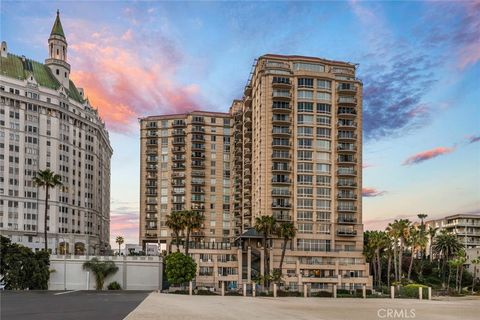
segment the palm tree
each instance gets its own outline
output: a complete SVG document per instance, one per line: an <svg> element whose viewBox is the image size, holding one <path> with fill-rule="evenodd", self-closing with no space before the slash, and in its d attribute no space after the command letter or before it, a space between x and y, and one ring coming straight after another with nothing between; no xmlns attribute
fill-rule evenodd
<svg viewBox="0 0 480 320"><path fill-rule="evenodd" d="M263 234L264 242L264 271L265 275L269 273L268 244L268 240L274 232L276 228L276 219L271 216L262 216L256 217L255 224L255 230L258 232Z"/></svg>
<svg viewBox="0 0 480 320"><path fill-rule="evenodd" d="M119 256L120 254L121 246L124 242L124 238L121 236L117 236L116 238L116 242L119 246Z"/></svg>
<svg viewBox="0 0 480 320"><path fill-rule="evenodd" d="M89 269L94 273L96 280L96 290L102 290L104 283L105 279L110 275L115 274L118 270L118 268L113 261L99 261L96 257L88 261L83 264L83 270Z"/></svg>
<svg viewBox="0 0 480 320"><path fill-rule="evenodd" d="M296 229L293 223L289 222L284 222L279 225L276 229L276 233L279 238L283 239L283 244L281 257L280 264L279 269L280 267L280 275L282 275L282 268L283 264L288 241L291 241L296 235Z"/></svg>
<svg viewBox="0 0 480 320"><path fill-rule="evenodd" d="M397 281L400 281L402 277L402 265L403 253L406 241L409 237L410 228L411 222L407 219L402 219L398 220L396 219L392 224L391 222L387 228L387 232L394 238L394 251L396 251L397 247L396 243L398 242L398 262L395 267L399 269L396 272ZM394 265L395 263L395 257L394 259Z"/></svg>
<svg viewBox="0 0 480 320"><path fill-rule="evenodd" d="M47 222L48 216L48 208L49 190L58 186L62 186L61 176L55 173L49 169L47 169L42 171L42 170L38 171L36 175L33 179L33 181L36 186L45 188L45 202L44 225L44 239L45 243L44 250L48 252L48 241L47 234L48 220Z"/></svg>
<svg viewBox="0 0 480 320"><path fill-rule="evenodd" d="M185 229L184 216L183 211L173 211L171 214L166 216L166 221L165 223L167 227L171 229L175 236L176 240L177 252L180 252L180 249L179 249L181 237L180 236L181 232Z"/></svg>
<svg viewBox="0 0 480 320"><path fill-rule="evenodd" d="M428 215L426 214L418 214L417 216L421 221L421 229L424 229L425 225L424 227L424 219L427 218Z"/></svg>
<svg viewBox="0 0 480 320"><path fill-rule="evenodd" d="M458 283L457 287L458 293L461 293L462 287L462 280L463 276L464 266L467 260L466 255L466 253L464 249L461 249L457 255L459 262L459 267L457 268L458 278Z"/></svg>
<svg viewBox="0 0 480 320"><path fill-rule="evenodd" d="M197 211L190 210L188 211L184 211L183 214L184 227L186 228L186 241L185 254L188 256L190 235L193 230L201 228L204 221L205 221L205 217L201 213Z"/></svg>
<svg viewBox="0 0 480 320"><path fill-rule="evenodd" d="M455 235L448 233L444 228L441 233L435 236L434 241L432 248L433 252L434 252L440 256L442 261L442 284L445 288L446 269L447 265L449 259L458 253L463 247L463 246L459 241Z"/></svg>
<svg viewBox="0 0 480 320"><path fill-rule="evenodd" d="M398 270L397 260L398 250L398 244L399 238L400 236L397 228L392 224L394 223L389 223L388 228L387 226L386 231L390 238L392 243L393 251L394 274L394 278L397 282L399 273Z"/></svg>
<svg viewBox="0 0 480 320"><path fill-rule="evenodd" d="M430 227L428 230L428 235L430 239L429 244L429 252L430 262L434 261L433 260L433 251L432 249L435 235L436 235L438 228L439 227Z"/></svg>
<svg viewBox="0 0 480 320"><path fill-rule="evenodd" d="M473 272L472 289L472 294L474 294L474 289L476 281L476 269L477 271L476 265L480 264L480 257L478 257L471 260L471 264L473 265Z"/></svg>

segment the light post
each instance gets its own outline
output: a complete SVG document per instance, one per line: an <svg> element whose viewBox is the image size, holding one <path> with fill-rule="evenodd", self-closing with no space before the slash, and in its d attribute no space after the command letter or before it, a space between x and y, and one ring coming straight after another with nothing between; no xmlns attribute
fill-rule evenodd
<svg viewBox="0 0 480 320"><path fill-rule="evenodd" d="M64 291L66 291L66 269L67 271L66 265L66 261L67 247L65 238L63 236L59 237L63 240L64 248Z"/></svg>

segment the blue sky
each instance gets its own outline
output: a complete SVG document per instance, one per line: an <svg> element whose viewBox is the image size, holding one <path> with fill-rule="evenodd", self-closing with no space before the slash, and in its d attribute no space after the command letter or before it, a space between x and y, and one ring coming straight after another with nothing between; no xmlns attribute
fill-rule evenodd
<svg viewBox="0 0 480 320"><path fill-rule="evenodd" d="M31 1L27 2L1 1L1 39L7 41L10 51L42 62L46 57L48 36L58 7L69 45L69 61L72 66L72 76L78 86L85 88L91 102L98 108L110 131L114 155L112 161L112 237L123 233L130 243L138 240L139 160L138 117L197 109L227 111L233 98L240 98L255 57L268 53L308 55L359 63L358 76L364 81L364 220L368 228L383 228L389 220L400 217L415 218L418 213L426 213L431 217L457 213L480 211L480 92L480 2L375 2L353 1L321 2L156 2L152 1L54 2Z"/></svg>

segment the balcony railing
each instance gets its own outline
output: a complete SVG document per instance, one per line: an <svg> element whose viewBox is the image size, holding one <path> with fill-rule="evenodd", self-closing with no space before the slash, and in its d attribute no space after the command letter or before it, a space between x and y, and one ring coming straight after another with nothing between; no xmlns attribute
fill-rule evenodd
<svg viewBox="0 0 480 320"><path fill-rule="evenodd" d="M352 237L357 235L357 231L355 230L337 230L337 235L339 236L343 236Z"/></svg>

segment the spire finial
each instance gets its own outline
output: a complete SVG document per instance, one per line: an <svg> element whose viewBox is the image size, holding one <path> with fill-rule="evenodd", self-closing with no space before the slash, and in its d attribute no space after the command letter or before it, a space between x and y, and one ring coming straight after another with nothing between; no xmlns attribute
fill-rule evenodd
<svg viewBox="0 0 480 320"><path fill-rule="evenodd" d="M57 17L59 14L59 9L57 9Z"/></svg>

